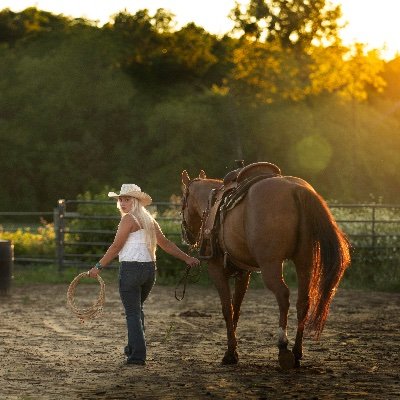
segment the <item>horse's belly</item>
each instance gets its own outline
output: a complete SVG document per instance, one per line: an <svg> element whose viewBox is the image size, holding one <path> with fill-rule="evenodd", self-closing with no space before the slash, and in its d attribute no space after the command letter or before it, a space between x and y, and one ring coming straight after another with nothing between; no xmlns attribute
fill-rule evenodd
<svg viewBox="0 0 400 400"><path fill-rule="evenodd" d="M245 228L243 218L243 211L244 203L241 203L232 210L228 212L225 218L223 226L223 230L220 231L219 240L223 247L232 257L249 266L258 267L256 262L249 249L245 232Z"/></svg>

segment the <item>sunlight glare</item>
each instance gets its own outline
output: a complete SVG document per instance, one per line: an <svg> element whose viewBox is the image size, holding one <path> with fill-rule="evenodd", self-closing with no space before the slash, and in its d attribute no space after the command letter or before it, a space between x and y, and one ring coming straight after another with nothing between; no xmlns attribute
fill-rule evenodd
<svg viewBox="0 0 400 400"><path fill-rule="evenodd" d="M148 9L151 16L159 8L163 8L175 14L178 29L190 22L194 22L209 32L216 34L225 34L233 28L233 22L227 17L235 5L235 0L205 0L198 2L179 0L112 0L24 0L0 0L0 9L9 8L17 13L28 7L34 6L42 10L77 18L81 17L95 21L101 26L109 21L111 16L123 10L133 14L141 9ZM396 56L400 50L400 25L397 20L400 13L400 0L330 0L332 4L341 4L344 17L342 21L348 21L348 26L344 28L341 35L346 46L356 42L367 44L367 49L380 49L383 58L390 59ZM239 4L248 4L248 0L240 0Z"/></svg>
<svg viewBox="0 0 400 400"><path fill-rule="evenodd" d="M341 4L343 15L343 20L348 21L348 25L343 30L341 36L346 45L357 42L367 45L367 49L380 49L382 58L389 60L393 58L400 52L400 25L398 21L400 13L400 0L380 0L379 2L370 0L353 0L349 1L339 0L331 0L335 4Z"/></svg>

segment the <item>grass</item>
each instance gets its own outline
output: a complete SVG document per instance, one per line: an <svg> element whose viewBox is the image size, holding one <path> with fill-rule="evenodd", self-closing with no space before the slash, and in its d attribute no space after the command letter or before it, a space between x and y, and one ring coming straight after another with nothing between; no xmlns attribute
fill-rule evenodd
<svg viewBox="0 0 400 400"><path fill-rule="evenodd" d="M65 268L60 271L56 265L31 265L14 265L13 272L13 285L22 286L32 284L68 284L80 273L85 270L81 268L71 267ZM172 274L169 268L163 271L163 267L158 265L157 284L169 286L177 286L177 290L178 294L182 292L184 283L183 279L185 271L183 264L179 263ZM194 284L207 287L213 285L209 277L207 270L207 266L203 263L201 268L192 270L188 278L188 284ZM101 275L106 283L112 283L117 281L118 277L118 268L107 268L102 271ZM250 283L250 288L260 288L265 287L260 273L253 273ZM289 272L285 272L287 284L292 287L296 285L296 281L294 269L289 269ZM97 280L92 279L88 279L86 283L97 283Z"/></svg>
<svg viewBox="0 0 400 400"><path fill-rule="evenodd" d="M79 274L85 271L85 269L73 267L64 268L60 271L56 265L49 264L45 265L36 265L32 264L26 265L18 265L14 265L12 273L13 277L12 285L21 286L31 284L68 284ZM160 266L158 269L157 284L173 286L177 284L185 271L184 264L180 263L176 267L175 271L181 271L181 274L172 274L169 268L164 272ZM202 268L199 275L197 270L192 273L189 277L188 284L195 283L202 285L209 285L210 283L206 269ZM118 268L105 268L101 273L103 280L107 283L117 282L118 278ZM87 283L97 283L96 279L88 279Z"/></svg>
<svg viewBox="0 0 400 400"><path fill-rule="evenodd" d="M376 260L354 259L352 264L345 273L344 278L340 285L342 288L394 292L400 292L400 263L395 260L382 262ZM68 284L80 273L85 270L81 268L71 267L65 268L60 271L56 265L14 265L12 285L21 286L31 284ZM177 286L179 294L183 289L184 282L185 266L181 263L177 263L171 266L169 265L164 266L162 262L158 262L158 266L157 283L162 285ZM196 269L191 271L188 280L188 284L194 284L202 286L211 286L213 285L209 277L206 264L204 262L200 270ZM291 262L285 264L284 271L284 277L286 282L291 289L297 287L297 278L295 268ZM102 277L106 283L117 282L118 276L118 268L110 268L102 271ZM261 274L257 273L253 273L250 283L250 288L262 288L264 285ZM87 283L98 283L93 279L88 279Z"/></svg>
<svg viewBox="0 0 400 400"><path fill-rule="evenodd" d="M30 284L68 284L80 273L84 272L84 269L80 269L73 267L66 268L60 271L56 265L31 265L15 265L13 271L13 283L17 286L22 286ZM102 277L106 283L116 281L118 273L117 269L111 269L102 271ZM97 283L97 280L89 278L87 283Z"/></svg>

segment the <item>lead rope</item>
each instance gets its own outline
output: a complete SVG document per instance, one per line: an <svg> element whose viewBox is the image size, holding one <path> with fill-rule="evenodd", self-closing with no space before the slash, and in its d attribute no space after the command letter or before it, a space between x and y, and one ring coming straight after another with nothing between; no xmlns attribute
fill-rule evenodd
<svg viewBox="0 0 400 400"><path fill-rule="evenodd" d="M97 317L102 313L105 300L105 284L103 280L100 275L97 275L97 279L100 285L100 289L99 294L96 301L88 308L80 309L76 306L74 296L76 287L80 280L85 277L89 277L87 272L83 272L75 277L69 286L67 293L67 303L70 308L80 321L82 324L87 320L93 319Z"/></svg>
<svg viewBox="0 0 400 400"><path fill-rule="evenodd" d="M191 275L190 272L193 267L188 266L187 264L185 271L182 275L175 288L175 299L179 301L183 300L183 299L185 295L187 284L190 277L195 276L197 280L192 281L195 283L197 282L200 276L201 272L201 265L199 266L199 270L196 275ZM177 292L178 288L182 283L183 281L183 285L182 296L178 298Z"/></svg>

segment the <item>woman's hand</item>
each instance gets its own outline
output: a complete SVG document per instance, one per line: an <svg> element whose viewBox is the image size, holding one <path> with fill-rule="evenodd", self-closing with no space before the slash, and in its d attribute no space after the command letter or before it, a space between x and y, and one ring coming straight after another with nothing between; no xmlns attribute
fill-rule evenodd
<svg viewBox="0 0 400 400"><path fill-rule="evenodd" d="M155 224L157 243L161 248L169 254L185 262L188 266L193 267L200 265L200 261L196 258L190 256L181 250L176 244L165 237L158 223Z"/></svg>
<svg viewBox="0 0 400 400"><path fill-rule="evenodd" d="M92 278L97 278L97 276L99 273L99 269L95 267L91 268L88 272L88 276Z"/></svg>
<svg viewBox="0 0 400 400"><path fill-rule="evenodd" d="M199 259L193 257L187 256L187 260L186 258L185 262L188 266L193 267L200 265L200 260L197 260Z"/></svg>

